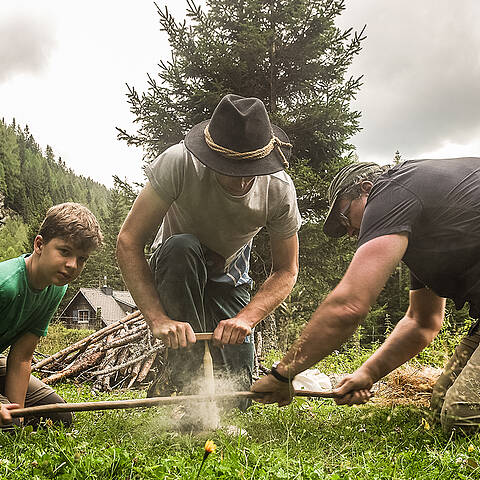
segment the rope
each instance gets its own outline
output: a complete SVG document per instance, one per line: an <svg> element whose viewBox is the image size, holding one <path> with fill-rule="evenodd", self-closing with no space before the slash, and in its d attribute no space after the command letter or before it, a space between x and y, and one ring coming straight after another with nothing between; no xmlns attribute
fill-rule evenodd
<svg viewBox="0 0 480 480"><path fill-rule="evenodd" d="M292 148L292 144L282 141L272 133L272 137L269 143L263 147L259 148L259 149L247 152L237 152L222 146L215 143L211 136L207 125L204 130L205 141L210 148L226 157L236 159L259 159L264 158L272 152L276 147L282 159L282 161L284 168L289 168L289 163L280 147L287 147Z"/></svg>

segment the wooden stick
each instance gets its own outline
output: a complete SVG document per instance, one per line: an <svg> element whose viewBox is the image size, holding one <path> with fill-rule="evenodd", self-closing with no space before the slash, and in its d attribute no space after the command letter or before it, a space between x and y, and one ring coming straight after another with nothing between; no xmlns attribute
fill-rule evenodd
<svg viewBox="0 0 480 480"><path fill-rule="evenodd" d="M101 370L97 371L91 373L92 376L100 376L112 373L121 369L127 367L131 365L135 365L159 350L164 348L164 344L160 344L140 356L126 362L125 363Z"/></svg>
<svg viewBox="0 0 480 480"><path fill-rule="evenodd" d="M92 366L96 365L105 356L105 352L97 352L91 355L90 355L77 364L72 366L69 368L56 373L44 379L43 378L43 382L48 385L56 382L64 378L75 375Z"/></svg>
<svg viewBox="0 0 480 480"><path fill-rule="evenodd" d="M155 353L145 360L137 377L136 381L139 383L143 381L146 377L150 370L157 356L158 352L155 352Z"/></svg>
<svg viewBox="0 0 480 480"><path fill-rule="evenodd" d="M214 373L213 366L213 362L208 345L208 341L204 341L204 351L203 364L205 383L205 387L207 395L214 395L215 391Z"/></svg>
<svg viewBox="0 0 480 480"><path fill-rule="evenodd" d="M142 399L136 399L112 401L86 402L80 403L64 403L43 405L12 410L10 412L12 417L22 417L28 415L37 415L45 413L68 412L90 411L134 408L159 406L217 400L223 400L233 398L258 398L263 397L261 393L244 391L242 392L236 392L211 395L196 395L165 397L158 397ZM335 398L338 396L331 391L317 392L300 390L293 392L295 396L323 398Z"/></svg>
<svg viewBox="0 0 480 480"><path fill-rule="evenodd" d="M213 336L213 333L195 333L196 338L197 342L199 340L212 340Z"/></svg>
<svg viewBox="0 0 480 480"><path fill-rule="evenodd" d="M97 341L111 332L122 328L125 324L137 321L143 319L142 313L138 310L120 320L101 329L58 352L44 359L32 366L32 371L40 368L54 361L75 351L80 348L86 343L90 343L94 341Z"/></svg>

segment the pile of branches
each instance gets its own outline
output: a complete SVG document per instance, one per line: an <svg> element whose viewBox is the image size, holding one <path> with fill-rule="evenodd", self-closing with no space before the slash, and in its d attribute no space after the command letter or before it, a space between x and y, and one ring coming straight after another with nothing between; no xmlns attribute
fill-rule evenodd
<svg viewBox="0 0 480 480"><path fill-rule="evenodd" d="M78 382L92 382L93 390L102 391L123 387L127 388L142 386L142 382L148 381L147 377L153 368L158 368L163 365L163 355L165 348L162 342L153 337L139 310L122 319L103 328L62 350L37 362L32 366L32 370L40 373L44 383L51 385L66 379L73 379Z"/></svg>

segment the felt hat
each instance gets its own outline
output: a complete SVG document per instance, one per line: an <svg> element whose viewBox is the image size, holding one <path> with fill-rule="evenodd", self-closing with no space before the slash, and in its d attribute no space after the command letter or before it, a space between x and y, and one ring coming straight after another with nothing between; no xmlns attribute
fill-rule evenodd
<svg viewBox="0 0 480 480"><path fill-rule="evenodd" d="M231 176L255 176L275 173L287 167L292 147L285 132L277 126L271 125L265 106L259 98L247 98L232 94L228 94L219 102L210 119L195 125L187 134L185 138L185 146L198 160L211 169L221 174Z"/></svg>

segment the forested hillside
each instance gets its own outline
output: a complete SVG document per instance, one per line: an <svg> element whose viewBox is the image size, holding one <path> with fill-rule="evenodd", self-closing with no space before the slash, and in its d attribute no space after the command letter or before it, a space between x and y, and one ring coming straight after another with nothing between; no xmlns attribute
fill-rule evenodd
<svg viewBox="0 0 480 480"><path fill-rule="evenodd" d="M75 174L61 158L55 158L53 149L48 145L44 150L38 145L28 127L22 128L13 121L9 126L2 118L0 122L0 223L0 261L8 259L30 251L33 239L48 208L56 204L71 201L86 205L97 216L105 237L105 244L101 251L91 257L83 274L69 289L65 301L69 299L80 286L88 286L97 287L107 276L107 282L115 288L123 288L123 284L115 259L115 244L116 236L134 195L129 186L115 178L115 188L110 190L103 185L89 178Z"/></svg>
<svg viewBox="0 0 480 480"><path fill-rule="evenodd" d="M4 206L16 212L32 230L36 230L46 211L50 206L67 201L74 201L87 205L97 216L102 217L106 214L109 195L108 189L103 185L88 178L77 175L65 165L61 158L55 159L54 152L50 146L46 146L44 153L30 132L28 126L23 129L14 122L8 126L2 118L0 122L0 191L4 196Z"/></svg>

